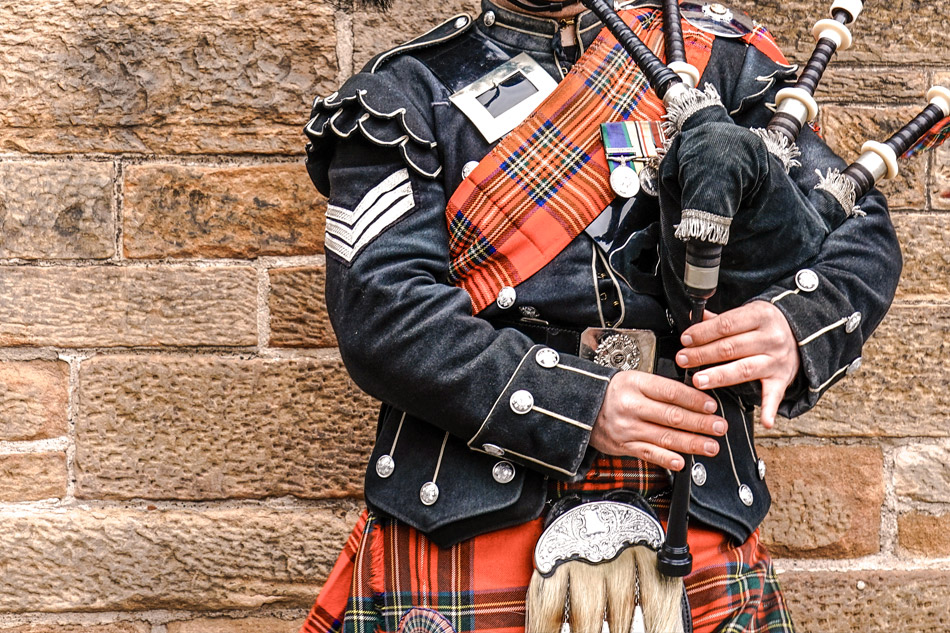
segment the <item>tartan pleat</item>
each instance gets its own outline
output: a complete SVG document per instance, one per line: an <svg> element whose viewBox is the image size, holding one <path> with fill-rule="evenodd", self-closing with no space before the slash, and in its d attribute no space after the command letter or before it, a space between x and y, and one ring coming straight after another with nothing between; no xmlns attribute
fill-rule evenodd
<svg viewBox="0 0 950 633"><path fill-rule="evenodd" d="M542 519L476 537L449 548L439 548L418 531L400 522L363 514L300 633L443 631L490 633L521 633L524 629L525 597L532 570L533 549L542 529ZM755 532L745 543L735 547L721 532L691 525L688 539L694 556L694 571L686 580L687 596L692 607L695 633L776 633L794 630L768 554ZM550 493L553 498L580 491L599 492L623 488L654 496L669 486L669 475L663 470L634 459L605 457L597 461L584 482L552 484ZM655 503L662 520L667 510L663 505ZM340 601L341 587L350 594L347 600ZM405 625L412 619L416 628Z"/></svg>

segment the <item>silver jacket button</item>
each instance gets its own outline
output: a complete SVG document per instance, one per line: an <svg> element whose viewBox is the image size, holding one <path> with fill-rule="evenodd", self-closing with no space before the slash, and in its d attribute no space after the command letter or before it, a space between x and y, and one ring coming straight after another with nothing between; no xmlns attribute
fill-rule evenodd
<svg viewBox="0 0 950 633"><path fill-rule="evenodd" d="M542 368L554 368L559 362L559 355L557 351L551 348L541 348L536 354L536 361Z"/></svg>
<svg viewBox="0 0 950 633"><path fill-rule="evenodd" d="M760 480L764 480L766 475L766 464L763 459L758 459L757 465L758 473Z"/></svg>
<svg viewBox="0 0 950 633"><path fill-rule="evenodd" d="M701 486L705 484L707 480L707 472L705 466L700 463L695 463L692 468L691 471L692 480L696 485Z"/></svg>
<svg viewBox="0 0 950 633"><path fill-rule="evenodd" d="M377 461L375 467L376 472L379 477L385 479L392 475L395 469L395 463L392 457L387 454L383 454Z"/></svg>
<svg viewBox="0 0 950 633"><path fill-rule="evenodd" d="M482 447L483 451L488 454L497 457L502 457L504 454L504 450L496 445L492 444L484 444Z"/></svg>
<svg viewBox="0 0 950 633"><path fill-rule="evenodd" d="M439 499L439 487L433 482L426 482L420 490L420 499L423 504L427 506L433 505Z"/></svg>
<svg viewBox="0 0 950 633"><path fill-rule="evenodd" d="M507 461L501 461L493 466L492 475L495 481L500 484L506 484L511 482L515 476L515 468L513 464Z"/></svg>
<svg viewBox="0 0 950 633"><path fill-rule="evenodd" d="M746 484L742 484L739 488L738 492L740 500L747 506L752 506L754 501L754 496L752 491L750 487Z"/></svg>
<svg viewBox="0 0 950 633"><path fill-rule="evenodd" d="M517 294L514 288L509 286L505 286L500 291L495 302L499 308L504 310L512 307L515 303L517 296Z"/></svg>
<svg viewBox="0 0 950 633"><path fill-rule="evenodd" d="M856 311L848 318L845 328L847 333L851 333L855 331L861 323L862 317L860 312Z"/></svg>
<svg viewBox="0 0 950 633"><path fill-rule="evenodd" d="M859 370L863 362L862 357L859 357L851 363L845 373L850 376L851 375Z"/></svg>
<svg viewBox="0 0 950 633"><path fill-rule="evenodd" d="M460 29L466 26L468 22L468 18L466 17L460 17L455 21L454 26L456 29Z"/></svg>
<svg viewBox="0 0 950 633"><path fill-rule="evenodd" d="M818 288L819 284L819 277L812 269L802 269L795 275L795 282L798 289L804 292L812 292Z"/></svg>
<svg viewBox="0 0 950 633"><path fill-rule="evenodd" d="M463 179L467 178L472 173L479 163L476 161L469 161L463 165L461 173Z"/></svg>
<svg viewBox="0 0 950 633"><path fill-rule="evenodd" d="M523 415L531 411L531 410L534 405L534 400L532 394L526 390L520 390L513 393L510 398L510 407L516 414Z"/></svg>
<svg viewBox="0 0 950 633"><path fill-rule="evenodd" d="M496 19L495 15L493 11L489 11L484 14L484 22L485 26L490 27L494 25Z"/></svg>

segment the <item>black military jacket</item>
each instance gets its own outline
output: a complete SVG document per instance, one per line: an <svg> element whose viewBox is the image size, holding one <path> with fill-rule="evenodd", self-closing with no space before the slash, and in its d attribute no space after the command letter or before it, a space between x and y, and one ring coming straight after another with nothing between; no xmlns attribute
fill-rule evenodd
<svg viewBox="0 0 950 633"><path fill-rule="evenodd" d="M318 188L327 196L327 303L344 362L358 386L382 401L377 438L364 485L369 508L405 521L444 544L535 518L543 511L547 478L582 478L594 455L587 443L613 370L573 355L576 332L590 326L652 329L661 336L674 335L657 271L657 199L639 193L622 225L597 229L611 233L603 243L583 232L544 268L476 316L466 292L447 283L449 259L445 205L466 172L493 147L449 97L518 53L526 52L559 81L571 64L560 43L558 22L508 12L485 0L478 20L459 15L423 37L374 58L336 93L316 101L308 126L308 168ZM827 387L859 368L863 343L887 312L901 268L899 247L881 194L873 192L859 202L865 215L849 219L826 238L818 257L756 298L772 301L785 314L800 345L802 372L787 394L780 411L790 417L810 409ZM714 460L700 458L707 475L693 490L693 516L742 540L755 529L770 506L764 471L751 446L751 397L724 394L732 444ZM764 127L771 113L766 106L796 69L776 64L738 39L717 38L701 82L714 85L737 124ZM819 182L814 170L844 165L807 126L800 140L802 166L789 174L804 192ZM586 47L601 29L597 18L587 12L573 25ZM664 351L657 370L674 377L673 346ZM748 484L755 496L751 504L737 498L738 484Z"/></svg>

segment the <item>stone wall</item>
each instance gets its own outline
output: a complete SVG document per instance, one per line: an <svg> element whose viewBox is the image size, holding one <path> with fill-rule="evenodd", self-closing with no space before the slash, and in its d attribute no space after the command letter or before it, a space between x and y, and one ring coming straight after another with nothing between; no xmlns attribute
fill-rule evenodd
<svg viewBox="0 0 950 633"><path fill-rule="evenodd" d="M0 632L39 633L291 633L297 630L360 509L361 470L373 437L374 404L346 378L324 310L323 206L301 166L303 126L312 96L326 94L368 58L455 13L476 8L476 0L398 0L391 16L339 10L346 0L10 0L0 10ZM950 149L910 161L898 182L886 184L907 260L897 303L866 351L863 371L837 388L815 412L781 425L764 439L776 504L763 530L803 631L945 630L950 624L945 598L950 587L950 372L946 369L950 330ZM930 83L950 84L944 34L950 10L943 2L905 0L870 7L856 28L856 48L841 55L821 93L826 138L847 157L855 158L860 139L882 137L919 104ZM740 3L777 32L789 55L800 62L810 51L809 27L827 8L818 0L744 0Z"/></svg>

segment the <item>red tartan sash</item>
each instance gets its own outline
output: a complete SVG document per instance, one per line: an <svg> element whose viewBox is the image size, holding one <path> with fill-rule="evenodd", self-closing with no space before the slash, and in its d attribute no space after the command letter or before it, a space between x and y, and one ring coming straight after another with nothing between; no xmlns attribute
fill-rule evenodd
<svg viewBox="0 0 950 633"><path fill-rule="evenodd" d="M659 120L666 111L644 76L605 28L553 93L531 115L497 145L464 180L448 202L446 211L450 243L450 282L468 291L476 314L493 302L504 286L516 286L550 262L604 210L615 196L609 185L609 169L600 138L600 123L627 120ZM620 11L621 17L652 50L662 57L663 39L661 14L658 9L642 8ZM708 63L715 36L683 23L687 59L702 73ZM743 38L776 61L787 63L769 34L761 28Z"/></svg>

